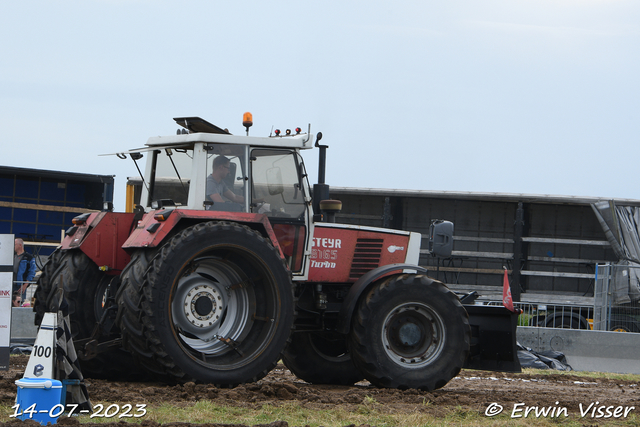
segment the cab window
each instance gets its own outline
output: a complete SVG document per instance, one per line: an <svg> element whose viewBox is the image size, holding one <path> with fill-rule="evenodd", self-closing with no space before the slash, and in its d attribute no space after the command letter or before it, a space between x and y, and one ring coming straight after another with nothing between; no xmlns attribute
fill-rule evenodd
<svg viewBox="0 0 640 427"><path fill-rule="evenodd" d="M254 149L252 153L252 212L263 213L270 217L300 219L305 211L305 203L298 172L299 168L294 151L286 150Z"/></svg>
<svg viewBox="0 0 640 427"><path fill-rule="evenodd" d="M188 197L192 164L193 151L186 149L164 149L156 151L156 170L153 188L152 201L161 199L170 200L177 206L186 205Z"/></svg>
<svg viewBox="0 0 640 427"><path fill-rule="evenodd" d="M218 144L209 147L206 170L207 174L205 189L205 201L212 203L207 205L207 210L230 211L240 212L244 210L244 187L245 183L242 162L244 146L234 146Z"/></svg>

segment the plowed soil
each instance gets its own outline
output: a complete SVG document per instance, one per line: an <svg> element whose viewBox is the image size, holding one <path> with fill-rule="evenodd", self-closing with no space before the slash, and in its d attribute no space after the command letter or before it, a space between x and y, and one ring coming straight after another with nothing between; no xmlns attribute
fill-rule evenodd
<svg viewBox="0 0 640 427"><path fill-rule="evenodd" d="M515 374L464 370L443 388L432 392L413 390L379 389L364 381L351 387L341 386L312 385L299 380L282 365L278 365L267 377L256 383L242 385L232 389L221 389L208 385L190 383L171 386L159 383L116 382L90 379L86 379L92 403L105 402L113 403L126 402L146 403L150 406L161 403L170 403L181 407L205 399L221 405L258 408L265 404L279 405L287 401L294 401L305 408L314 409L333 409L339 405L347 410L355 410L367 398L372 398L390 412L419 411L429 413L435 416L444 416L455 408L476 412L485 415L501 406L505 414L523 415L527 407L547 408L565 408L570 418L582 418L585 425L595 424L610 421L624 422L623 411L616 418L614 410L618 407L626 408L628 417L640 416L640 384L630 381L607 379L591 379L569 374ZM13 405L16 395L15 380L21 378L28 356L13 356L10 371L0 371L0 402L4 405ZM0 420L9 425L26 425L34 422L30 421ZM62 416L58 424L76 424L78 420ZM612 415L608 417L597 417L599 406L604 406L602 414L607 415L607 406ZM583 418L580 414L593 403ZM269 426L288 426L281 422ZM148 425L156 424L151 422L142 422Z"/></svg>

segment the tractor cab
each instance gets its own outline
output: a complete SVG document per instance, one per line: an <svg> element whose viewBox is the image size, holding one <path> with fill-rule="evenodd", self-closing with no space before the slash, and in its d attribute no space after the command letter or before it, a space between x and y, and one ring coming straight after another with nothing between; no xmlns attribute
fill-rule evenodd
<svg viewBox="0 0 640 427"><path fill-rule="evenodd" d="M231 211L253 213L264 213L271 217L297 218L304 214L311 196L300 149L313 148L313 136L299 131L282 136L279 131L273 137L255 137L231 135L227 133L213 133L218 128L199 118L176 118L175 121L189 129L197 129L198 133L183 133L179 131L177 135L150 138L146 147L117 154L123 159L128 153L135 162L146 155L146 167L138 203L147 211L159 207L180 207L197 210ZM196 120L204 126L190 126L188 120ZM216 189L221 198L211 197Z"/></svg>
<svg viewBox="0 0 640 427"><path fill-rule="evenodd" d="M121 158L131 157L138 167L139 160L146 159L145 173L141 175L140 184L128 192L128 206L138 205L138 210L148 212L163 210L205 211L209 217L239 221L244 219L237 214L257 214L266 216L291 270L296 276L305 277L308 264L305 260L311 252L309 234L313 229L313 210L311 204L312 196L300 150L313 147L314 137L308 133L302 133L299 127L293 134L289 131L283 135L279 132L270 137L256 137L232 135L200 118L177 118L173 120L185 128L175 135L149 138L146 147L116 154Z"/></svg>
<svg viewBox="0 0 640 427"><path fill-rule="evenodd" d="M228 144L195 142L178 148L166 145L148 150L146 173L143 179L139 204L147 211L159 208L181 207L196 210L257 213L263 213L270 217L293 218L304 216L310 197L309 187L301 158L296 149L287 149Z"/></svg>

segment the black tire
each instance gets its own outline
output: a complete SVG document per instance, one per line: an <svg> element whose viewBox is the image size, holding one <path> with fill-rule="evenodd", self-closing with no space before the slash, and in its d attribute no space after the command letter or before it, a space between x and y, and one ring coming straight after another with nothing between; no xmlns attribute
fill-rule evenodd
<svg viewBox="0 0 640 427"><path fill-rule="evenodd" d="M471 333L467 313L457 296L442 283L423 275L404 275L390 277L375 284L368 292L362 295L352 320L349 347L353 362L371 383L379 387L407 389L412 388L430 391L442 387L459 373L469 353Z"/></svg>
<svg viewBox="0 0 640 427"><path fill-rule="evenodd" d="M290 274L275 248L257 232L243 225L223 222L205 222L186 228L171 238L155 253L142 250L133 255L130 266L122 274L122 289L118 296L118 324L122 331L124 344L157 379L169 382L199 381L225 387L259 380L275 367L290 337L294 318L293 288Z"/></svg>
<svg viewBox="0 0 640 427"><path fill-rule="evenodd" d="M364 377L354 365L347 347L346 338L341 334L326 332L301 332L292 334L291 342L283 354L283 363L295 376L304 381L314 384L324 384L351 385L364 379Z"/></svg>
<svg viewBox="0 0 640 427"><path fill-rule="evenodd" d="M57 249L51 255L41 270L41 274L38 280L34 295L35 300L33 310L35 313L34 322L37 327L41 324L45 312L50 311L57 311L60 299L60 294L57 289L52 289L52 278L56 269L60 267L60 263L63 253L61 250Z"/></svg>
<svg viewBox="0 0 640 427"><path fill-rule="evenodd" d="M632 332L636 333L640 332L639 325L635 318L630 316L622 315L612 315L609 321L609 331L624 332Z"/></svg>
<svg viewBox="0 0 640 427"><path fill-rule="evenodd" d="M106 275L88 256L79 250L55 251L45 266L38 282L38 287L35 294L36 300L34 307L36 314L36 325L39 325L45 312L57 312L64 296L67 302L71 333L74 342L91 336L104 311L108 286L114 277ZM133 379L140 380L144 378L130 373L133 360L129 354L120 348L114 348L89 359L79 358L80 366L84 377L106 379ZM116 339L119 334L117 330L112 335L100 337L101 341Z"/></svg>

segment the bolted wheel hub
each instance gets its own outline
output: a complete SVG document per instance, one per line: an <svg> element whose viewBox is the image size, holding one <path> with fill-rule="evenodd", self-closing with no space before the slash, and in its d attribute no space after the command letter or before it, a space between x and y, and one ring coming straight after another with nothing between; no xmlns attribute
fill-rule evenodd
<svg viewBox="0 0 640 427"><path fill-rule="evenodd" d="M186 294L184 302L184 313L189 322L193 325L200 328L210 327L219 320L223 313L222 298L217 288L204 285L199 285L188 291Z"/></svg>
<svg viewBox="0 0 640 427"><path fill-rule="evenodd" d="M432 308L423 303L406 303L397 307L389 313L384 323L382 338L387 356L396 363L405 367L418 368L427 365L439 355L444 346L445 335L444 322Z"/></svg>
<svg viewBox="0 0 640 427"><path fill-rule="evenodd" d="M208 296L204 296L200 298L199 297L195 304L195 309L198 314L202 316L204 316L208 314L212 311L214 304L215 301L211 300Z"/></svg>
<svg viewBox="0 0 640 427"><path fill-rule="evenodd" d="M423 336L423 332L418 325L410 322L404 324L399 328L398 335L401 344L408 347L415 346L422 340Z"/></svg>

